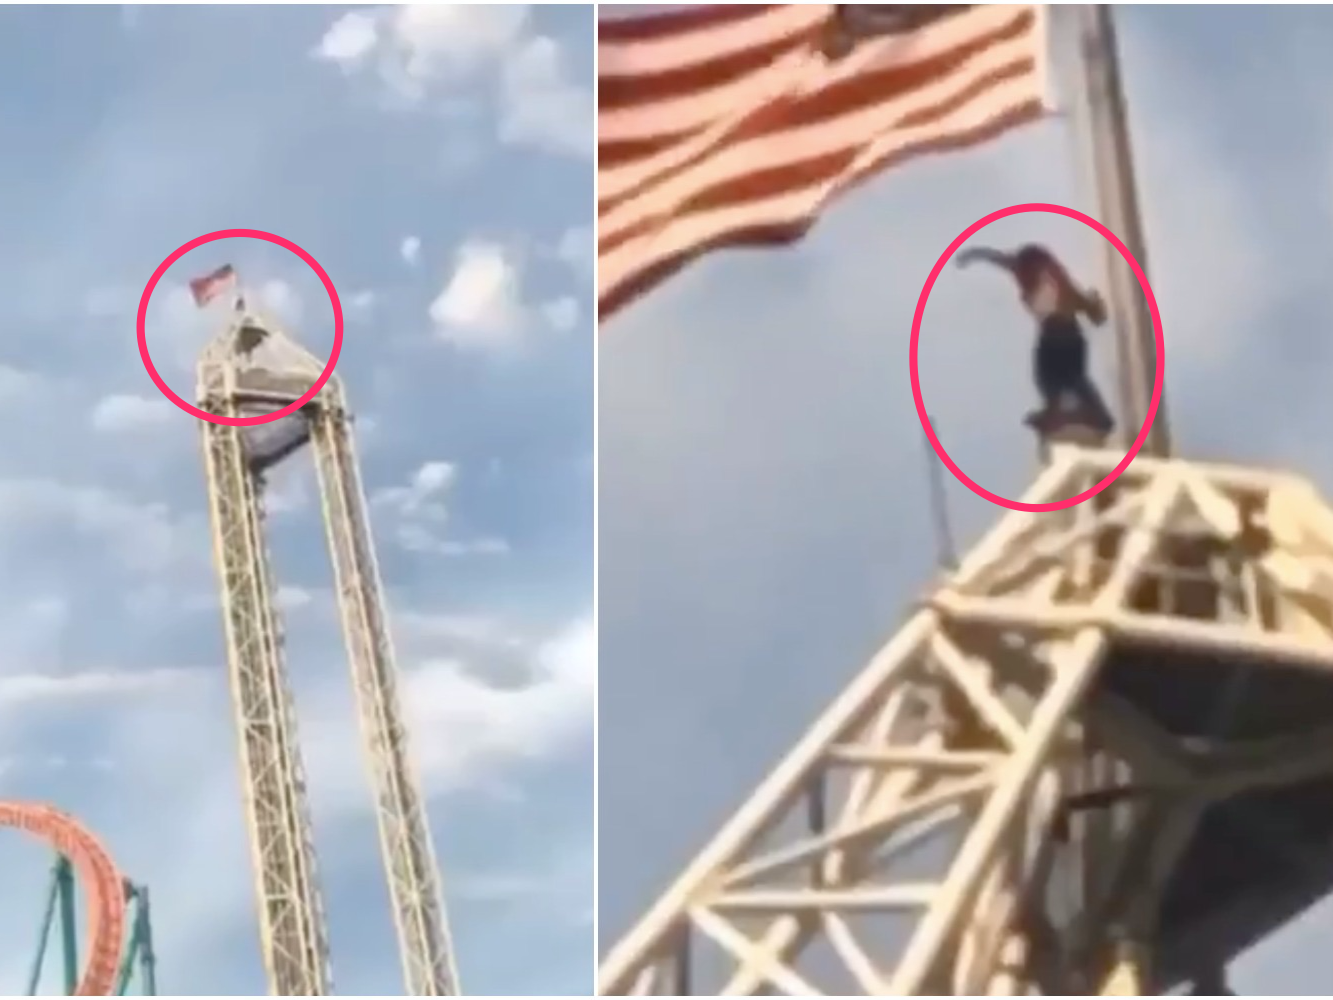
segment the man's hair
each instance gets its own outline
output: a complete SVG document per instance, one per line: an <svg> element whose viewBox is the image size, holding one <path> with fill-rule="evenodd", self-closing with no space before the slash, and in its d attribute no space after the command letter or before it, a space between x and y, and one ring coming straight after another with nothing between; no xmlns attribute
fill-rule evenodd
<svg viewBox="0 0 1333 1000"><path fill-rule="evenodd" d="M1073 285L1072 281L1060 261L1044 246L1037 244L1027 244L1019 249L1013 256L1013 267L1014 273L1020 284L1026 287L1037 281L1045 274L1053 276L1059 283Z"/></svg>
<svg viewBox="0 0 1333 1000"><path fill-rule="evenodd" d="M1051 266L1059 266L1059 262L1049 250L1040 244L1027 244L1020 248L1014 256L1016 266L1021 269Z"/></svg>

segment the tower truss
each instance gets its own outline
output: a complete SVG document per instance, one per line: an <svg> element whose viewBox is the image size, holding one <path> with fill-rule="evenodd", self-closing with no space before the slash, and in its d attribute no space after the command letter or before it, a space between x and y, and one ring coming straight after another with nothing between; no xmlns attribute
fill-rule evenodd
<svg viewBox="0 0 1333 1000"><path fill-rule="evenodd" d="M606 957L598 980L601 995L1152 995L1190 981L1215 996L1228 961L1333 888L1333 514L1307 482L1285 474L1139 457L1113 486L1086 504L1054 513L1009 512L872 660L648 913ZM1073 495L1102 479L1124 455L1061 446L1024 500L1043 504Z"/></svg>
<svg viewBox="0 0 1333 1000"><path fill-rule="evenodd" d="M256 886L262 953L274 995L325 995L331 992L328 945L292 696L286 673L283 635L264 527L263 492L266 474L309 442L314 452L341 620L356 696L360 731L375 801L378 828L408 996L458 995L457 982L435 860L423 802L409 762L394 661L343 388L336 374L301 411L253 428L202 423L214 536ZM323 366L267 317L239 308L228 328L206 349L198 365L198 405L207 412L234 417L271 413L299 399L317 379Z"/></svg>

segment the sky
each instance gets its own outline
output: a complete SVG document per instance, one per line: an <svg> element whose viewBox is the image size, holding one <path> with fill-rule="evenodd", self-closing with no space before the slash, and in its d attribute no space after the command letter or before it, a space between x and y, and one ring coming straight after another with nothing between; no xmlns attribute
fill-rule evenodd
<svg viewBox="0 0 1333 1000"><path fill-rule="evenodd" d="M148 276L176 248L209 231L252 227L294 240L328 270L347 317L338 371L351 400L417 762L441 867L463 990L473 994L582 995L591 989L592 915L593 529L592 216L592 7L576 6L117 6L0 9L0 220L0 299L5 303L0 364L0 796L49 802L75 814L103 839L125 874L150 888L162 994L264 994L197 419L171 406L150 381L135 345L134 313ZM339 993L394 994L402 988L308 454L273 474L268 509ZM254 299L322 360L332 345L332 305L314 273L284 248L235 238L192 250L167 272L150 302L145 339L155 365L177 394L194 400L193 359L224 321L225 303L197 310L184 288L189 279L231 262ZM15 833L0 846L6 893L0 916L0 992L21 992L35 946L50 855Z"/></svg>
<svg viewBox="0 0 1333 1000"><path fill-rule="evenodd" d="M914 411L906 362L912 312L924 278L949 243L975 220L1011 204L1044 200L1092 211L1087 172L1068 116L1024 128L989 146L896 167L843 200L797 248L715 253L627 309L599 332L599 918L599 949L605 951L647 907L846 683L907 617L908 603L929 585L936 561L921 430ZM1168 399L1178 450L1185 455L1299 470L1333 493L1333 399L1326 391L1327 275L1333 265L1333 115L1328 106L1333 14L1309 8L1167 6L1117 8L1148 242L1148 267L1165 325ZM1019 497L1034 474L1034 446L1020 419L1036 403L1028 372L1031 330L1007 282L995 273L948 268L929 299L921 342L921 387L937 433L955 461L979 484L1006 497ZM1325 906L1245 956L1232 981L1240 994L1325 995L1329 980L1323 954L1333 912ZM1085 283L1100 283L1101 239L1073 219L1019 216L988 228L985 241L1005 248L1036 238L1053 247ZM998 510L950 481L949 500L955 531L966 544L998 519ZM1099 342L1095 370L1107 399L1116 399L1111 353Z"/></svg>

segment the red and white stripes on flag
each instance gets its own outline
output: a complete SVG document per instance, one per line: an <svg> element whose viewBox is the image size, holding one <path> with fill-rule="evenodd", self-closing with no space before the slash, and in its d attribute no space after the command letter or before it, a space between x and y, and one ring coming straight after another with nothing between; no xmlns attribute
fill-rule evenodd
<svg viewBox="0 0 1333 1000"><path fill-rule="evenodd" d="M189 288L197 306L201 308L226 291L235 287L237 278L233 265L227 264L204 276L189 281Z"/></svg>
<svg viewBox="0 0 1333 1000"><path fill-rule="evenodd" d="M1042 5L995 5L914 7L897 29L887 22L854 36L844 54L825 54L839 5L749 5L727 3L598 23L598 298L602 318L708 250L720 247L787 243L800 238L837 196L868 176L909 157L978 144L1045 112L1046 30ZM868 7L865 15L883 18L891 9Z"/></svg>

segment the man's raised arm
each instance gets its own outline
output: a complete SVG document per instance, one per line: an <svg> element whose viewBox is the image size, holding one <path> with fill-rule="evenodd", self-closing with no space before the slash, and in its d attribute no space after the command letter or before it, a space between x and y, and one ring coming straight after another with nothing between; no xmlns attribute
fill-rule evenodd
<svg viewBox="0 0 1333 1000"><path fill-rule="evenodd" d="M984 247L967 248L956 256L956 263L958 267L962 268L976 262L985 262L1001 268L1012 273L1016 270L1016 256L992 249Z"/></svg>

